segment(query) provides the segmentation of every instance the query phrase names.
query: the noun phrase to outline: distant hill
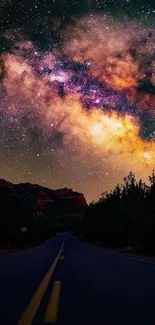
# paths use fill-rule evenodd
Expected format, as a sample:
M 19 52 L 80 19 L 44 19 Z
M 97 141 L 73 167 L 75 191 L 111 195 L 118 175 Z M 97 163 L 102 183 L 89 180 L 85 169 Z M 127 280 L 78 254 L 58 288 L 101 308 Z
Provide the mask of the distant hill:
M 9 237 L 13 238 L 20 237 L 21 234 L 20 229 L 25 225 L 27 229 L 27 235 L 28 233 L 32 240 L 35 233 L 40 237 L 50 236 L 51 232 L 62 230 L 72 230 L 83 216 L 87 207 L 86 201 L 82 193 L 75 192 L 71 189 L 65 188 L 54 190 L 35 184 L 28 183 L 14 184 L 3 179 L 0 179 L 0 241 L 4 242 Z
M 55 212 L 63 214 L 63 215 L 72 213 L 77 214 L 83 213 L 87 205 L 86 201 L 82 193 L 75 192 L 71 189 L 65 188 L 54 190 L 41 186 L 37 184 L 26 183 L 14 184 L 3 179 L 0 179 L 0 200 L 0 204 L 5 204 L 5 199 L 7 200 L 6 204 L 12 204 L 13 198 L 22 202 L 34 211 L 42 211 L 42 212 L 46 211 L 49 205 L 54 208 Z M 1 200 L 2 196 L 4 200 Z

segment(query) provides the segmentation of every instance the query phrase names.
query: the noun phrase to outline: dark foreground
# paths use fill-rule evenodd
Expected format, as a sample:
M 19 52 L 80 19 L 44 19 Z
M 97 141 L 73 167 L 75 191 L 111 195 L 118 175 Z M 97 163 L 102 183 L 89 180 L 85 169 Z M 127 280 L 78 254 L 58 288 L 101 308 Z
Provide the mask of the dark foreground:
M 42 325 L 55 323 L 59 325 L 96 325 L 100 324 L 111 325 L 115 324 L 124 325 L 155 325 L 155 262 L 120 255 L 116 254 L 112 251 L 107 251 L 102 248 L 94 247 L 77 239 L 69 234 L 57 236 L 42 246 L 25 251 L 16 253 L 0 255 L 0 324 L 9 325 Z

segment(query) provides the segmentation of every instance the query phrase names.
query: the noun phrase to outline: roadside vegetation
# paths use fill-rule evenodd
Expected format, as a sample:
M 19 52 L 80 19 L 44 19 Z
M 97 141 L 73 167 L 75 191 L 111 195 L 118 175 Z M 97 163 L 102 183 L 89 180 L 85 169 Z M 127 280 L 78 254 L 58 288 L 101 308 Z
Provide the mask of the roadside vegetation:
M 151 177 L 149 175 L 149 186 L 142 182 L 142 180 L 137 181 L 134 174 L 131 171 L 128 176 L 124 178 L 123 183 L 115 187 L 113 191 L 104 193 L 102 195 L 98 202 L 92 202 L 89 206 L 83 219 L 78 228 L 77 232 L 80 237 L 93 243 L 106 246 L 107 247 L 123 249 L 129 252 L 134 252 L 142 254 L 146 254 L 155 255 L 155 174 L 153 170 Z

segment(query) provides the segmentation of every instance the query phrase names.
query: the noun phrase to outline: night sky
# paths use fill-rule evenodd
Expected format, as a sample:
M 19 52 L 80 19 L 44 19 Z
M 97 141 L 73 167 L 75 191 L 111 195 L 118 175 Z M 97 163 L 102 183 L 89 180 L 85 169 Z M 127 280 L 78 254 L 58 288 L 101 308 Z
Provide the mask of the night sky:
M 15 183 L 24 182 L 36 183 L 52 188 L 68 187 L 78 191 L 83 192 L 88 202 L 98 198 L 101 193 L 114 187 L 131 169 L 140 178 L 146 181 L 155 165 L 155 1 L 105 0 L 79 0 L 28 1 L 0 0 L 0 150 L 0 177 Z

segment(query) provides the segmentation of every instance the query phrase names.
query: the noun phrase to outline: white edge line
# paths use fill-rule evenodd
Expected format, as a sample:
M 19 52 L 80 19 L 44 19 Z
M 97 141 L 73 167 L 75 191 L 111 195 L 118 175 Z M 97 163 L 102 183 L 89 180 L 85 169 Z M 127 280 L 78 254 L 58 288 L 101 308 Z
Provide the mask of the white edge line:
M 134 260 L 148 264 L 150 264 L 155 265 L 155 262 L 144 260 L 133 257 L 128 256 L 123 254 L 119 254 L 113 253 L 109 251 L 104 249 L 104 251 L 111 255 L 123 257 L 127 257 L 126 258 Z

